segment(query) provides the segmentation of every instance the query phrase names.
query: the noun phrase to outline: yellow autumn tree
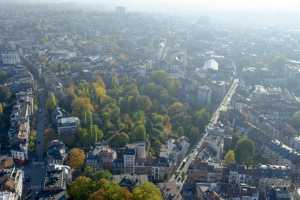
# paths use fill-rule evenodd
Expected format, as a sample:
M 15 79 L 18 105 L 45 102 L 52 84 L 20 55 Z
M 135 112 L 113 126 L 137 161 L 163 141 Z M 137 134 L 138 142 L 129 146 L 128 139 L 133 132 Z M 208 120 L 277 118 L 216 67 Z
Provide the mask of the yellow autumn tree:
M 229 150 L 226 154 L 224 158 L 226 166 L 227 165 L 234 164 L 235 162 L 235 152 L 233 150 Z
M 74 115 L 82 118 L 83 116 L 84 118 L 84 114 L 88 113 L 92 113 L 94 110 L 94 108 L 90 99 L 91 98 L 85 97 L 76 97 L 73 102 L 72 107 L 72 111 Z
M 3 105 L 4 104 L 0 103 L 0 113 L 1 115 L 4 111 Z
M 160 191 L 153 183 L 149 182 L 145 182 L 145 183 L 141 185 L 136 187 L 133 191 L 133 200 L 161 200 L 163 199 Z
M 85 154 L 83 150 L 78 148 L 75 148 L 71 149 L 68 155 L 67 164 L 73 169 L 78 169 L 83 166 L 83 165 L 85 161 Z
M 101 78 L 102 77 L 98 77 L 96 81 L 93 84 L 93 88 L 97 97 L 100 98 L 106 96 L 106 89 L 105 84 Z

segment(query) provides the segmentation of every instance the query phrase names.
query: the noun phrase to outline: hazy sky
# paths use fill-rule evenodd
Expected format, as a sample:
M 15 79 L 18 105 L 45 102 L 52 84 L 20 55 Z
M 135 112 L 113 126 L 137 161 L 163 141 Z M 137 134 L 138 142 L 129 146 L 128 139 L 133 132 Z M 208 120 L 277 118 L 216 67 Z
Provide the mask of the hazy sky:
M 83 2 L 103 3 L 107 5 L 111 4 L 116 5 L 124 5 L 131 9 L 141 9 L 145 10 L 146 9 L 155 11 L 156 10 L 163 11 L 161 10 L 169 11 L 173 9 L 175 11 L 194 11 L 206 9 L 213 10 L 240 10 L 263 11 L 300 11 L 300 0 L 74 0 L 72 1 Z

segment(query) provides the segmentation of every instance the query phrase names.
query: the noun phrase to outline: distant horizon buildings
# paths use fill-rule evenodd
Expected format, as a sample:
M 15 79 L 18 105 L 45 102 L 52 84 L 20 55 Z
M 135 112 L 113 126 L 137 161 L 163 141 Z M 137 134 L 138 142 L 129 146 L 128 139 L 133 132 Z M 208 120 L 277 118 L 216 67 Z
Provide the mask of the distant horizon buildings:
M 116 8 L 115 6 L 115 11 L 118 16 L 124 16 L 126 13 L 127 12 L 126 7 L 122 6 L 117 6 Z

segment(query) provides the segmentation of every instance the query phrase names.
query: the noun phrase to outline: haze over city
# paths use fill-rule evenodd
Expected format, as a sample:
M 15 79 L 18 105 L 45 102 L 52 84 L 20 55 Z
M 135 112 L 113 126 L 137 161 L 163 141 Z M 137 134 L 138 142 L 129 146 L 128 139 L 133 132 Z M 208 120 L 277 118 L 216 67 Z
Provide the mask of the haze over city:
M 300 11 L 300 2 L 297 0 L 276 0 L 278 1 L 270 0 L 21 0 L 14 0 L 23 3 L 30 2 L 41 3 L 46 2 L 51 3 L 70 2 L 74 2 L 84 4 L 102 4 L 110 7 L 118 5 L 127 7 L 134 10 L 140 10 L 147 11 L 151 10 L 158 11 L 171 11 L 168 9 L 175 9 L 172 11 L 176 11 L 180 12 L 185 11 L 190 11 L 194 12 L 202 10 L 207 10 L 232 11 L 262 11 L 266 12 L 283 11 Z M 14 1 L 8 0 L 1 0 L 0 2 L 12 2 Z
M 0 200 L 300 200 L 300 1 L 291 0 L 0 0 Z

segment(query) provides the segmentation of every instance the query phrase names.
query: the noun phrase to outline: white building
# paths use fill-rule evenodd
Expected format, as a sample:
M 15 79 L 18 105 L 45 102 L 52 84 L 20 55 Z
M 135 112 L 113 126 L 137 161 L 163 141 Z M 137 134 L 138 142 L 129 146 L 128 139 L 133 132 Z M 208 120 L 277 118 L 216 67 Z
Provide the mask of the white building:
M 136 153 L 135 149 L 128 149 L 130 148 L 126 149 L 123 155 L 123 159 L 124 171 L 125 173 L 134 174 L 135 172 L 135 165 L 136 157 Z
M 169 161 L 171 165 L 175 165 L 182 161 L 184 157 L 187 153 L 190 146 L 190 144 L 187 138 L 183 136 L 179 138 L 175 140 L 176 139 L 170 139 L 168 140 L 166 145 L 162 145 L 160 151 L 160 156 L 161 158 L 165 158 Z
M 128 144 L 127 147 L 130 148 L 135 149 L 136 153 L 136 158 L 139 159 L 146 159 L 146 143 L 144 142 L 137 142 L 139 143 Z
M 296 137 L 295 137 L 291 139 L 290 144 L 293 149 L 297 151 L 300 151 L 300 136 Z
M 27 160 L 28 160 L 28 146 L 30 131 L 30 125 L 28 120 L 25 122 L 20 124 L 18 128 L 18 130 L 15 136 L 14 136 L 10 138 L 14 138 L 11 143 L 12 143 L 11 150 L 11 154 L 14 159 L 15 160 L 20 162 L 23 163 Z M 16 139 L 17 141 L 14 140 Z
M 10 50 L 2 50 L 0 54 L 1 60 L 2 60 L 2 64 L 7 65 L 15 65 L 19 63 L 20 63 L 20 58 L 16 51 Z
M 9 166 L 2 165 L 3 160 L 1 160 L 0 175 L 0 181 L 1 179 L 0 186 L 0 200 L 20 200 L 22 196 L 23 184 L 23 177 L 24 179 L 23 171 L 15 168 L 11 162 Z
M 64 118 L 59 118 L 57 124 L 57 128 L 58 134 L 71 133 L 75 133 L 80 123 L 80 122 L 79 118 L 75 117 L 62 117 Z
M 27 145 L 19 145 L 21 146 L 17 149 L 18 148 L 15 148 L 11 150 L 11 155 L 14 159 L 14 160 L 18 162 L 23 163 L 27 160 L 28 160 L 28 149 Z
M 203 69 L 206 70 L 218 71 L 219 69 L 219 65 L 217 61 L 213 59 L 211 59 L 207 61 L 204 63 Z
M 11 149 L 11 154 L 14 160 L 23 163 L 27 160 L 28 160 L 28 147 L 30 132 L 30 116 L 32 115 L 33 111 L 33 104 L 32 91 L 29 91 L 25 92 L 20 92 L 16 94 L 17 99 L 17 103 L 14 106 L 12 112 L 10 116 L 10 128 L 8 132 L 9 140 Z

